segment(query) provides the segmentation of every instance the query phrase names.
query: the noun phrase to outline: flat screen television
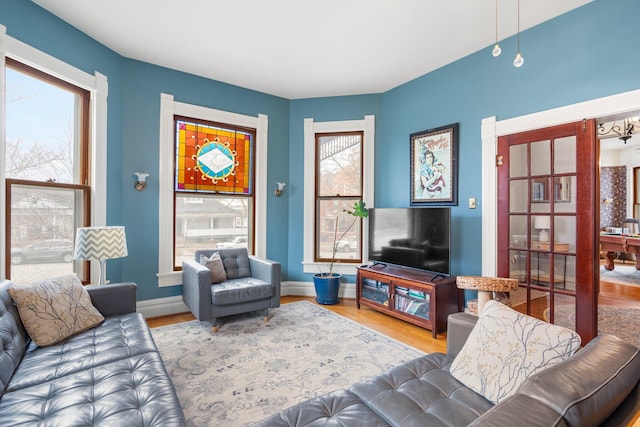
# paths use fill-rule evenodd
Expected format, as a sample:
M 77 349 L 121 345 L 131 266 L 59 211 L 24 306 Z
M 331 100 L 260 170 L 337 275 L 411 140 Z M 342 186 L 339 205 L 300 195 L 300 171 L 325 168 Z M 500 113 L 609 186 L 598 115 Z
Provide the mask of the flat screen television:
M 424 270 L 446 276 L 450 275 L 450 207 L 416 207 L 414 208 L 380 208 L 370 209 L 369 216 L 369 245 L 368 260 L 376 264 L 391 264 L 399 266 Z

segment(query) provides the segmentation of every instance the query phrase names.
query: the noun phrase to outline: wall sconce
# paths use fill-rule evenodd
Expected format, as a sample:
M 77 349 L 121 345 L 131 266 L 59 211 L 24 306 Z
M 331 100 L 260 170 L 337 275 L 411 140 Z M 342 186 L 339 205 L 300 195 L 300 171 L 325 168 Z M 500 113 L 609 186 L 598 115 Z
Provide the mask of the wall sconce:
M 133 174 L 136 175 L 137 179 L 134 184 L 134 188 L 138 191 L 143 191 L 146 187 L 146 179 L 149 175 L 148 173 L 136 172 Z
M 286 185 L 286 183 L 281 182 L 277 182 L 277 187 L 274 191 L 274 193 L 276 197 L 280 197 L 282 194 Z

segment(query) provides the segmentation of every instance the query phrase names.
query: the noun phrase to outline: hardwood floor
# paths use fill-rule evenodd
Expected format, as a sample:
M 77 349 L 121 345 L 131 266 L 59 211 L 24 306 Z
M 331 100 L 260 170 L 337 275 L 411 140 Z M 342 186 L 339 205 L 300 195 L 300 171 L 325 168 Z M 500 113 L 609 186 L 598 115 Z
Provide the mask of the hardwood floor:
M 427 353 L 446 351 L 446 333 L 438 334 L 437 339 L 433 339 L 430 331 L 418 327 L 378 312 L 369 308 L 363 307 L 357 310 L 355 299 L 342 298 L 338 304 L 323 307 L 390 337 Z M 624 307 L 640 308 L 640 286 L 633 286 L 601 281 L 600 286 L 599 305 L 612 305 Z M 149 326 L 154 327 L 194 320 L 194 316 L 190 312 L 147 319 Z M 281 302 L 285 304 L 296 301 L 306 300 L 316 304 L 314 297 L 283 296 Z M 541 319 L 543 310 L 548 306 L 543 303 L 539 308 Z
M 357 310 L 355 299 L 343 298 L 335 305 L 323 305 L 323 307 L 352 320 L 392 338 L 427 353 L 446 351 L 446 334 L 438 334 L 437 338 L 433 339 L 430 331 L 418 327 L 365 307 Z M 194 316 L 190 312 L 147 319 L 148 326 L 154 327 L 194 320 Z M 281 300 L 282 305 L 295 301 L 306 300 L 316 304 L 314 297 L 283 296 Z M 225 333 L 223 325 L 219 333 Z

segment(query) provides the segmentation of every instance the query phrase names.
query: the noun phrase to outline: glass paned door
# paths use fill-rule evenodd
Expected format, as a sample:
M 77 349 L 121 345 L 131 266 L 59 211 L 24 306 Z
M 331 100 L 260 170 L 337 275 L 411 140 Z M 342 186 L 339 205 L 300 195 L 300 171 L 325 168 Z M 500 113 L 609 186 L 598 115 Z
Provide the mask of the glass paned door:
M 594 228 L 592 203 L 586 203 L 581 197 L 589 185 L 579 182 L 579 177 L 591 181 L 585 173 L 591 163 L 578 148 L 585 144 L 589 153 L 595 137 L 587 137 L 586 123 L 580 122 L 498 138 L 498 153 L 503 159 L 503 166 L 498 166 L 498 189 L 500 196 L 498 210 L 498 270 L 500 276 L 518 279 L 521 287 L 510 295 L 511 304 L 517 310 L 549 322 L 572 328 L 582 327 L 583 339 L 591 333 L 595 320 L 588 316 L 578 319 L 581 325 L 576 324 L 577 307 L 582 304 L 589 310 L 595 310 L 594 300 L 597 290 L 593 284 L 595 271 L 591 267 L 589 277 L 578 276 L 580 262 L 588 266 L 593 258 L 593 245 L 586 243 L 593 232 L 585 232 Z

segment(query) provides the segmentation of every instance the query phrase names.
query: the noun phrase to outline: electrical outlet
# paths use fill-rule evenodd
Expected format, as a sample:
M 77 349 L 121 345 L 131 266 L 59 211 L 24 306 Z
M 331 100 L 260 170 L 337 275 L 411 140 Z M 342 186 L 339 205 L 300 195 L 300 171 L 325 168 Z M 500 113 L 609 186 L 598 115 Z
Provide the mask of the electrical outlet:
M 469 209 L 475 209 L 476 207 L 476 199 L 472 197 L 473 198 L 469 198 L 468 203 Z

